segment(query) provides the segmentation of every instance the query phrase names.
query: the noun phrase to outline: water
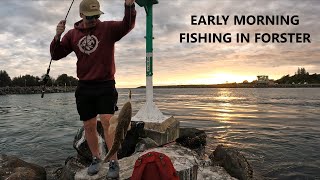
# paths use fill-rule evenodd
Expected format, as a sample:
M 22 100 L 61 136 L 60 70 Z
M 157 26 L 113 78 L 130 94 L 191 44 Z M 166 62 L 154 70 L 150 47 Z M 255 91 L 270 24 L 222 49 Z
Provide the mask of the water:
M 253 167 L 255 172 L 266 179 L 320 179 L 320 92 L 320 88 L 278 89 L 260 89 L 154 89 L 154 100 L 161 111 L 167 115 L 172 115 L 181 122 L 182 127 L 194 127 L 205 130 L 208 134 L 210 140 L 207 150 L 213 150 L 220 143 L 238 148 L 245 156 Z M 16 95 L 0 96 L 0 153 L 11 155 L 16 155 L 24 160 L 47 167 L 63 164 L 66 158 L 76 153 L 72 146 L 73 139 L 77 131 L 81 126 L 77 112 L 73 93 L 58 93 L 54 94 L 46 94 L 42 100 L 39 95 Z M 145 89 L 133 89 L 133 110 L 135 114 L 143 104 L 145 100 Z M 128 89 L 119 89 L 119 108 L 127 99 Z

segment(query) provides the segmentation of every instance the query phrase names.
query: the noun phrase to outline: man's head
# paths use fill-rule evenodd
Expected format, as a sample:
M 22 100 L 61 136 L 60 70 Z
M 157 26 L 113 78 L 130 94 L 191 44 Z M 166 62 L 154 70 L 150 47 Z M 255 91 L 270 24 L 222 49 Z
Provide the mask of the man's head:
M 101 11 L 100 10 L 100 5 L 98 1 L 96 0 L 82 0 L 79 7 L 80 17 L 83 18 L 84 24 L 88 27 L 90 27 L 95 26 L 96 22 L 96 21 L 100 16 L 101 14 L 105 14 Z

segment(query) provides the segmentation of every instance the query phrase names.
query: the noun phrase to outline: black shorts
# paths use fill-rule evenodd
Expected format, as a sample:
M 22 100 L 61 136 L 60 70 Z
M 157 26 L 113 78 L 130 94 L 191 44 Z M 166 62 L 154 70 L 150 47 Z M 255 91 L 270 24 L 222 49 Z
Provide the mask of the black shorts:
M 80 121 L 85 121 L 95 117 L 99 114 L 114 114 L 118 110 L 117 103 L 118 97 L 118 93 L 115 87 L 115 83 L 114 79 L 109 81 L 79 81 L 78 86 L 75 93 L 76 100 L 77 110 L 80 116 Z

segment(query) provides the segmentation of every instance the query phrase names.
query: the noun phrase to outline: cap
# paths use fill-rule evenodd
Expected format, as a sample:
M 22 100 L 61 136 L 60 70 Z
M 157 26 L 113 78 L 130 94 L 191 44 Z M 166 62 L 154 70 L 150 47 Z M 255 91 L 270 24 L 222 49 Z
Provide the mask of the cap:
M 86 16 L 92 16 L 104 14 L 101 10 L 100 12 L 100 5 L 98 1 L 96 0 L 82 0 L 79 7 L 80 9 L 80 13 L 84 14 Z

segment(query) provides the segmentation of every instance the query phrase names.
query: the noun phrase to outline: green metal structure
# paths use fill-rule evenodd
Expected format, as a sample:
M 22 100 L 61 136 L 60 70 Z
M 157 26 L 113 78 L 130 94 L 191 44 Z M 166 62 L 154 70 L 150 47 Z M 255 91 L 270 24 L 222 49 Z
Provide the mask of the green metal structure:
M 153 46 L 153 4 L 158 4 L 158 0 L 136 0 L 136 2 L 139 6 L 144 7 L 146 14 L 146 37 L 145 35 L 146 41 L 146 103 L 141 108 L 138 112 L 133 118 L 134 121 L 140 121 L 158 123 L 165 121 L 169 117 L 164 116 L 160 110 L 157 107 L 153 101 Z
M 146 12 L 146 76 L 149 77 L 153 76 L 153 4 L 157 4 L 159 3 L 158 0 L 136 0 L 136 2 L 139 6 L 144 7 L 144 8 Z

